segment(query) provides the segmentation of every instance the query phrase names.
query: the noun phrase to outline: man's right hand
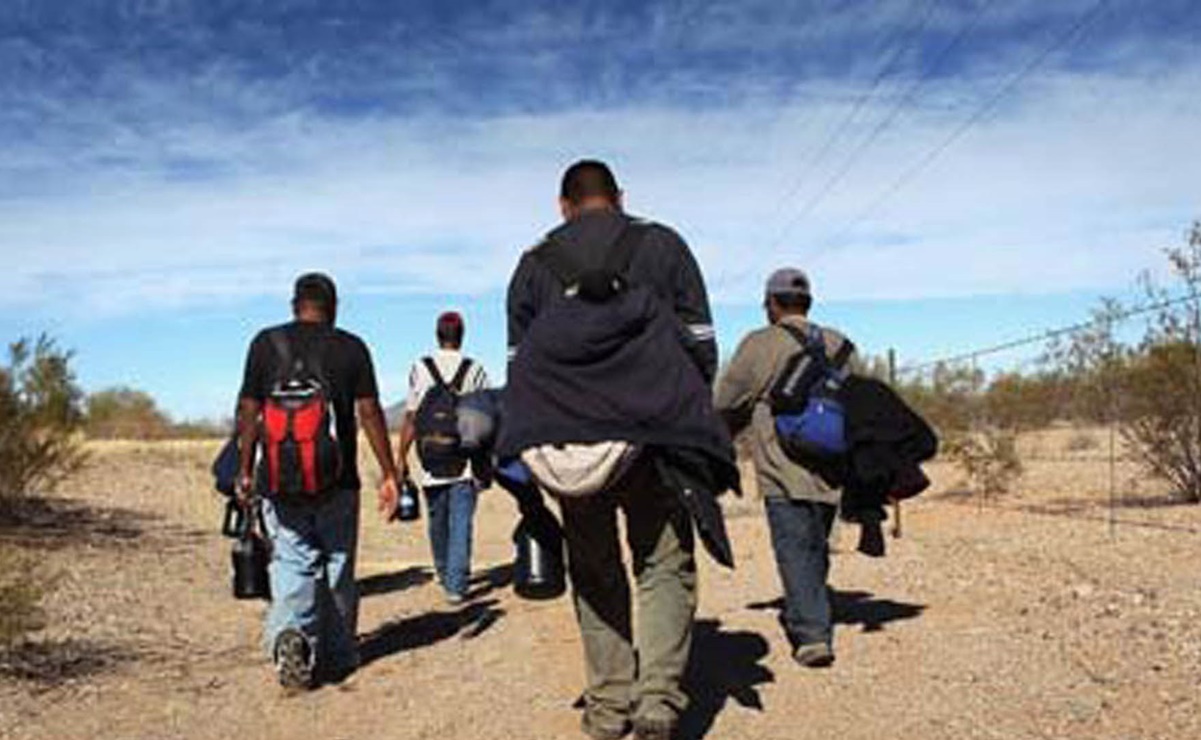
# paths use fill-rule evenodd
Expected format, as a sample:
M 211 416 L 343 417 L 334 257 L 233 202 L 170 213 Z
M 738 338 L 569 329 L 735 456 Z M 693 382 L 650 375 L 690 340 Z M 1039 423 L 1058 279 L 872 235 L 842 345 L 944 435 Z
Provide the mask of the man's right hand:
M 397 508 L 399 497 L 399 489 L 396 477 L 388 476 L 381 483 L 378 492 L 378 511 L 382 518 L 385 522 L 389 520 Z
M 235 484 L 235 493 L 238 504 L 244 509 L 249 509 L 253 501 L 253 479 L 251 475 L 247 474 L 239 474 Z

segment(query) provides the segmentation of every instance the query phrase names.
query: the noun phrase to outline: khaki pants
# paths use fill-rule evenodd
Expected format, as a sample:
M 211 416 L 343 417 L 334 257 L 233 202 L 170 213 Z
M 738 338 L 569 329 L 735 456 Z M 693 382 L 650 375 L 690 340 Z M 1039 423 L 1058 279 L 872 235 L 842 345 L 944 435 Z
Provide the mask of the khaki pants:
M 691 520 L 675 493 L 664 488 L 650 464 L 639 464 L 614 491 L 591 497 L 561 500 L 574 600 L 584 649 L 587 685 L 585 698 L 591 721 L 606 727 L 620 727 L 630 716 L 671 718 L 682 712 L 688 701 L 680 685 L 688 662 L 696 603 L 696 573 Z M 631 631 L 631 594 L 623 563 L 616 517 L 618 508 L 624 511 L 637 588 L 638 616 L 636 644 Z

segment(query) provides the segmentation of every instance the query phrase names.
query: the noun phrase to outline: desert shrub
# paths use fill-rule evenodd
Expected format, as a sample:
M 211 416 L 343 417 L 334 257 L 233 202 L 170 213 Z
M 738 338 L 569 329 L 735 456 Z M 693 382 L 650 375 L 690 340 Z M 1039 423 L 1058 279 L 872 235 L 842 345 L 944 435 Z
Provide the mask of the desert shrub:
M 86 404 L 86 434 L 91 439 L 134 439 L 141 440 L 162 439 L 172 435 L 172 425 L 170 419 L 158 407 L 152 396 L 145 392 L 127 387 L 116 387 L 89 394 Z
M 1181 498 L 1191 502 L 1201 502 L 1201 387 L 1201 353 L 1196 343 L 1177 341 L 1147 348 L 1130 365 L 1123 382 L 1123 411 L 1119 428 L 1133 455 L 1151 473 L 1168 481 Z
M 1052 348 L 1049 355 L 1063 373 L 1074 379 L 1074 390 L 1084 419 L 1113 423 L 1144 470 L 1168 481 L 1179 496 L 1189 502 L 1201 502 L 1201 222 L 1193 225 L 1185 246 L 1166 250 L 1175 285 L 1170 288 L 1158 285 L 1147 275 L 1142 279 L 1146 298 L 1153 308 L 1142 339 L 1135 347 L 1125 345 L 1115 337 L 1114 326 L 1126 316 L 1125 308 L 1111 299 L 1104 302 L 1089 328 Z
M 983 421 L 1000 427 L 1017 430 L 1045 429 L 1063 415 L 1064 407 L 1065 385 L 1060 378 L 1050 374 L 1037 374 L 1029 377 L 1018 373 L 1002 373 L 991 380 L 981 402 Z
M 20 498 L 48 491 L 77 469 L 83 459 L 77 432 L 82 424 L 81 401 L 82 396 L 69 365 L 72 354 L 58 349 L 52 340 L 43 336 L 35 342 L 22 340 L 10 345 L 8 366 L 0 366 L 0 515 L 10 514 Z
M 968 430 L 981 414 L 981 391 L 984 381 L 984 374 L 977 369 L 962 365 L 954 366 L 940 363 L 933 368 L 929 378 L 916 377 L 899 384 L 896 391 L 944 437 Z
M 1022 474 L 1023 469 L 1017 450 L 1017 435 L 1015 430 L 998 427 L 989 427 L 979 431 L 954 433 L 943 440 L 943 455 L 957 465 L 965 475 L 972 490 L 985 496 L 1009 493 Z
M 45 580 L 27 557 L 10 547 L 0 546 L 0 650 L 10 647 L 28 633 L 43 628 L 45 624 L 45 616 L 40 604 L 46 585 Z

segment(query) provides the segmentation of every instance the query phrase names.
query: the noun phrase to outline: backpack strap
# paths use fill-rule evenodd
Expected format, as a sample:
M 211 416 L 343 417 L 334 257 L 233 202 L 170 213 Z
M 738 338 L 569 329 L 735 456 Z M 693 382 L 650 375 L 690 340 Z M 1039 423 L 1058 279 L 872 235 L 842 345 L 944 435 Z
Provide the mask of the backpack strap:
M 777 326 L 783 329 L 789 334 L 804 348 L 814 353 L 831 369 L 838 372 L 842 372 L 850 357 L 856 349 L 854 343 L 844 337 L 833 358 L 828 356 L 822 331 L 818 325 L 811 323 L 807 327 L 809 331 L 804 331 L 794 325 L 781 321 Z
M 431 357 L 427 356 L 422 358 L 422 361 L 434 382 L 438 386 L 445 386 L 447 385 L 436 364 Z
M 284 328 L 279 328 L 268 333 L 268 338 L 276 353 L 278 363 L 275 374 L 275 382 L 280 383 L 286 381 L 292 372 L 292 349 Z
M 461 394 L 467 374 L 473 365 L 472 361 L 468 358 L 464 358 L 458 368 L 450 383 L 450 387 L 456 394 Z
M 844 338 L 839 348 L 831 360 L 831 365 L 837 370 L 842 371 L 845 367 L 851 356 L 856 350 L 855 344 L 848 339 Z

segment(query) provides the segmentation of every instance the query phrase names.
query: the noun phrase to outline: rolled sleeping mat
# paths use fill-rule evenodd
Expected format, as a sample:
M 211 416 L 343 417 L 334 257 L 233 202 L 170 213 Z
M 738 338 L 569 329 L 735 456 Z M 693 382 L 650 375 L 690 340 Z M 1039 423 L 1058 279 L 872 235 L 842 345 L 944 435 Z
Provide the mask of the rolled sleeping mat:
M 499 390 L 492 389 L 465 394 L 460 400 L 457 409 L 457 421 L 461 447 L 468 452 L 489 448 L 495 438 L 499 420 Z

